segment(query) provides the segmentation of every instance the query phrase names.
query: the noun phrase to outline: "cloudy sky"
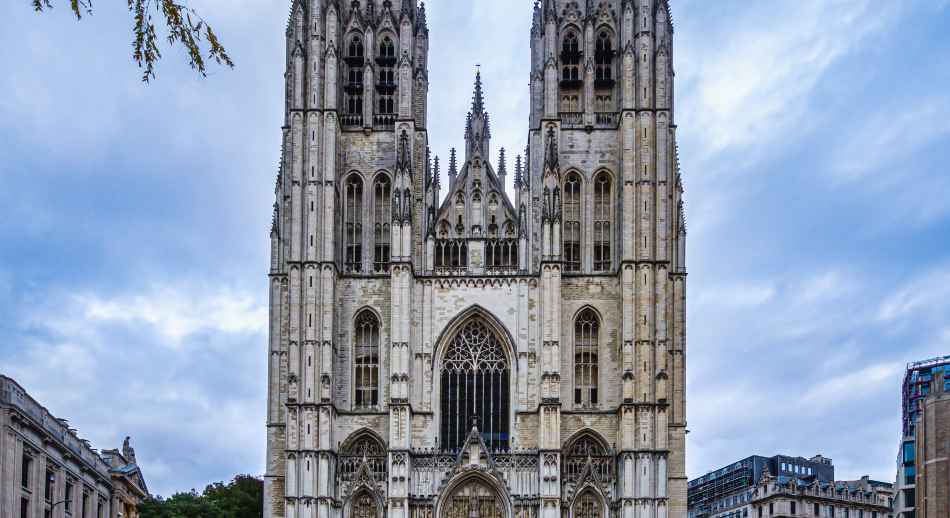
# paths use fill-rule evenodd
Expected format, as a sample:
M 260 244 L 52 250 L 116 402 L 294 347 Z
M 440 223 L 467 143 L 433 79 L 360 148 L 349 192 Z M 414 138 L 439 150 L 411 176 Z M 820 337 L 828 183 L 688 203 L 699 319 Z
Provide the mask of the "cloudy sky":
M 899 384 L 905 362 L 950 352 L 950 38 L 950 3 L 946 0 L 774 0 L 769 2 L 677 0 L 673 4 L 680 155 L 687 189 L 689 230 L 689 476 L 694 477 L 750 454 L 827 455 L 835 460 L 838 478 L 870 476 L 892 481 L 899 430 Z M 58 0 L 54 12 L 36 16 L 26 0 L 0 2 L 0 372 L 11 375 L 58 416 L 65 417 L 99 448 L 116 447 L 131 434 L 151 489 L 165 495 L 245 472 L 263 472 L 267 253 L 274 178 L 279 157 L 284 39 L 289 0 L 193 0 L 192 4 L 211 20 L 237 63 L 235 71 L 216 69 L 203 81 L 190 72 L 179 49 L 166 50 L 157 81 L 145 87 L 129 57 L 128 16 L 121 2 L 96 2 L 97 14 L 77 23 Z M 430 144 L 440 156 L 461 143 L 474 65 L 481 62 L 496 146 L 523 149 L 526 133 L 530 0 L 430 0 L 431 55 Z

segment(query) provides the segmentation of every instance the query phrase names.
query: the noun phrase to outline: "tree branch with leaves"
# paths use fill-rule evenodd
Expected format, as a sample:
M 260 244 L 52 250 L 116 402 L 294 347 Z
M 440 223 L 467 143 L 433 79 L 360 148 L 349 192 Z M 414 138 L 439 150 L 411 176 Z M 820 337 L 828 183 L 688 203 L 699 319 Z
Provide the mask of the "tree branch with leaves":
M 163 26 L 164 38 L 171 47 L 179 44 L 184 47 L 189 60 L 189 65 L 203 77 L 207 77 L 207 67 L 211 62 L 232 68 L 234 64 L 212 27 L 192 8 L 180 1 L 170 0 L 127 0 L 128 9 L 132 17 L 132 58 L 143 71 L 142 80 L 146 83 L 155 78 L 155 65 L 163 57 L 159 45 L 159 33 L 153 15 L 160 19 L 157 23 Z M 93 13 L 93 0 L 68 0 L 70 9 L 78 20 Z M 42 12 L 53 8 L 52 0 L 29 0 L 35 11 Z

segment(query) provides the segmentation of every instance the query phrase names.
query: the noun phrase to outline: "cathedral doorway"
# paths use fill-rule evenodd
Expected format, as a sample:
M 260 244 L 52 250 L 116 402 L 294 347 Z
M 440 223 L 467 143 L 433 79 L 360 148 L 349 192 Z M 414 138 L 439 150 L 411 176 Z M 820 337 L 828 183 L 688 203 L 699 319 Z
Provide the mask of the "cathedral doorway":
M 472 479 L 454 488 L 452 494 L 445 501 L 442 506 L 441 518 L 506 518 L 507 514 L 500 499 L 494 489 L 480 479 Z

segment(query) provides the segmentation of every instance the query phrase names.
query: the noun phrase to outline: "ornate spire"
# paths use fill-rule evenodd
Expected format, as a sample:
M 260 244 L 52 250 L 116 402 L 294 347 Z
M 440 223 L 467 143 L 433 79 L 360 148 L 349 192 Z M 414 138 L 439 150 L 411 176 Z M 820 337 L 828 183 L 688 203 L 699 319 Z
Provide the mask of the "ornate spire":
M 399 137 L 399 145 L 397 153 L 397 169 L 408 171 L 411 170 L 411 154 L 408 134 L 404 130 Z
M 507 172 L 506 165 L 505 148 L 500 148 L 497 173 L 500 182 L 503 190 L 505 188 Z
M 450 151 L 450 158 L 448 174 L 450 182 L 450 188 L 454 187 L 455 181 L 458 173 L 457 164 L 457 158 L 456 149 L 452 148 Z
M 418 9 L 418 14 L 416 24 L 418 30 L 428 33 L 428 30 L 426 14 L 425 2 L 422 2 Z
M 559 161 L 557 136 L 553 128 L 549 128 L 547 136 L 546 149 L 545 165 L 549 170 L 554 171 L 558 170 Z
M 477 65 L 471 110 L 467 116 L 465 136 L 466 140 L 466 161 L 471 159 L 477 154 L 481 154 L 484 159 L 490 157 L 490 129 L 489 116 L 485 108 L 484 95 L 479 64 Z
M 523 181 L 522 174 L 522 158 L 520 154 L 516 156 L 515 163 L 515 172 L 514 185 L 516 189 L 521 189 Z
M 432 169 L 431 152 L 431 148 L 427 146 L 426 149 L 425 179 L 425 185 L 427 189 L 432 183 Z
M 472 110 L 472 114 L 477 114 L 484 113 L 484 101 L 483 90 L 480 72 L 480 65 L 476 65 L 476 73 L 473 97 Z
M 433 184 L 435 189 L 439 189 L 440 185 L 440 170 L 439 157 L 435 155 L 434 159 L 433 174 Z

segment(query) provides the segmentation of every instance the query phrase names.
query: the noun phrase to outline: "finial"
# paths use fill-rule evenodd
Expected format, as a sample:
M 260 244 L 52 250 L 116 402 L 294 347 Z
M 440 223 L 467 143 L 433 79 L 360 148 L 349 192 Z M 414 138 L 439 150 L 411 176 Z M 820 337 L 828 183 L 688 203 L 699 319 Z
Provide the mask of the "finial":
M 440 166 L 439 162 L 440 160 L 438 156 L 434 156 L 433 177 L 433 185 L 437 190 L 440 186 Z

